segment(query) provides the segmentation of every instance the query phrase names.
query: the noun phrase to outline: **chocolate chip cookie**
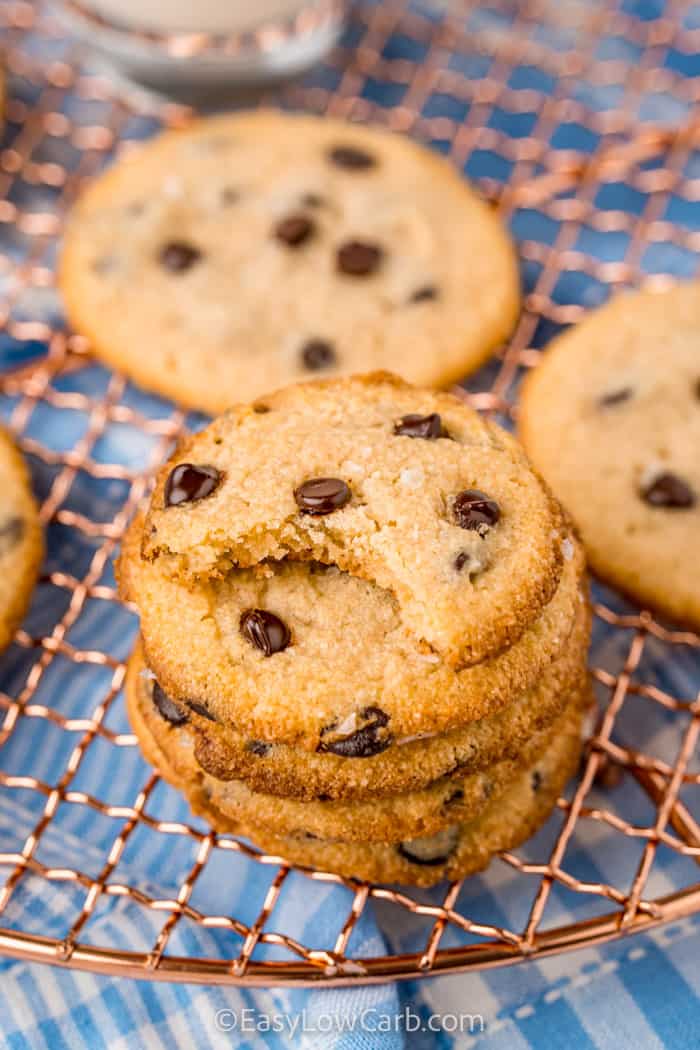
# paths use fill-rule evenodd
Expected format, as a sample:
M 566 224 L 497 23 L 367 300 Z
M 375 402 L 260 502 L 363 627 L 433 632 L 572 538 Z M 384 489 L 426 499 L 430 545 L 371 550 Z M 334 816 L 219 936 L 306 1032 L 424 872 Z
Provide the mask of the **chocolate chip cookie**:
M 475 369 L 510 332 L 519 310 L 519 282 L 513 248 L 496 215 L 445 160 L 403 136 L 323 118 L 267 110 L 202 119 L 179 131 L 167 132 L 118 162 L 87 189 L 75 208 L 66 233 L 59 278 L 70 322 L 89 339 L 97 355 L 148 388 L 211 414 L 300 378 L 388 368 L 425 385 L 447 385 Z
M 552 598 L 562 573 L 568 533 L 559 506 L 531 468 L 518 444 L 505 431 L 481 418 L 457 396 L 419 390 L 391 376 L 381 374 L 295 385 L 248 406 L 237 406 L 181 446 L 158 476 L 144 529 L 142 552 L 172 574 L 184 579 L 224 576 L 229 571 L 287 558 L 319 562 L 378 585 L 394 600 L 401 626 L 428 658 L 457 669 L 479 663 L 514 644 Z M 247 638 L 257 662 L 272 659 L 281 664 L 294 659 L 295 640 L 277 629 L 279 650 L 270 657 Z
M 276 801 L 261 798 L 259 811 L 251 804 L 252 822 L 245 817 L 243 805 L 224 813 L 215 800 L 231 786 L 222 785 L 200 771 L 192 760 L 191 731 L 185 722 L 180 725 L 171 720 L 175 711 L 166 707 L 167 719 L 161 714 L 165 704 L 152 682 L 139 671 L 138 656 L 130 666 L 127 693 L 130 718 L 145 756 L 157 766 L 162 776 L 185 794 L 194 812 L 204 817 L 217 831 L 246 835 L 268 852 L 278 854 L 293 863 L 375 881 L 395 881 L 425 886 L 470 874 L 485 867 L 495 852 L 520 845 L 546 819 L 565 783 L 575 770 L 581 753 L 581 729 L 585 703 L 583 697 L 569 704 L 552 728 L 540 757 L 528 768 L 513 775 L 488 797 L 469 821 L 451 820 L 432 833 L 394 841 L 343 841 L 337 838 L 321 838 L 304 828 L 294 834 L 278 835 L 265 821 Z M 318 814 L 322 808 L 319 803 L 296 803 Z M 399 810 L 402 827 L 410 826 Z M 371 820 L 371 802 L 365 808 Z
M 581 731 L 583 716 L 581 709 L 573 706 L 559 722 L 543 754 L 532 766 L 521 773 L 471 821 L 448 826 L 431 836 L 394 843 L 350 843 L 308 837 L 276 836 L 263 826 L 242 831 L 268 853 L 279 855 L 295 864 L 377 882 L 394 882 L 428 887 L 446 879 L 453 880 L 484 870 L 497 852 L 515 849 L 534 833 L 548 818 L 567 782 L 577 769 L 582 749 Z M 199 808 L 215 826 L 227 831 L 227 821 L 212 804 L 205 785 Z
M 197 748 L 202 765 L 222 778 L 244 777 L 260 790 L 303 798 L 325 796 L 346 798 L 389 793 L 432 781 L 457 767 L 473 769 L 526 739 L 536 726 L 556 714 L 560 691 L 585 662 L 589 625 L 580 582 L 583 566 L 581 550 L 573 539 L 557 594 L 516 644 L 495 658 L 457 672 L 426 656 L 401 629 L 394 603 L 386 592 L 338 570 L 301 562 L 266 563 L 263 570 L 233 570 L 222 580 L 188 587 L 168 578 L 138 555 L 142 519 L 136 518 L 124 542 L 119 571 L 123 593 L 139 607 L 149 665 L 168 694 L 188 708 L 190 720 L 202 730 Z M 272 607 L 296 642 L 271 659 L 249 639 L 250 611 L 264 605 L 267 617 Z
M 544 750 L 547 740 L 556 730 L 553 710 L 545 727 L 532 732 L 508 758 L 501 758 L 480 771 L 440 778 L 422 789 L 350 802 L 325 800 L 303 801 L 257 791 L 241 779 L 223 780 L 209 774 L 198 762 L 198 751 L 194 742 L 191 714 L 186 705 L 173 702 L 147 668 L 138 645 L 129 663 L 126 688 L 130 720 L 146 754 L 158 766 L 164 761 L 182 777 L 202 776 L 212 802 L 225 815 L 246 824 L 261 823 L 276 834 L 307 834 L 346 841 L 370 841 L 393 842 L 435 833 L 448 824 L 473 819 L 491 799 L 507 787 L 523 766 L 532 764 Z M 557 718 L 565 706 L 589 700 L 590 689 L 587 676 L 579 671 L 562 685 Z
M 232 571 L 221 579 L 185 584 L 171 579 L 139 555 L 142 519 L 136 518 L 124 542 L 118 570 L 122 594 L 138 606 L 148 662 L 169 694 L 179 701 L 197 702 L 205 718 L 261 743 L 288 744 L 319 754 L 365 759 L 389 749 L 398 740 L 456 729 L 492 714 L 532 687 L 567 645 L 580 604 L 582 561 L 580 548 L 569 538 L 563 548 L 571 553 L 554 598 L 512 647 L 478 664 L 458 670 L 445 664 L 404 629 L 397 603 L 388 591 L 330 566 L 285 560 Z M 278 649 L 274 644 L 288 638 L 288 643 Z
M 25 613 L 35 584 L 43 553 L 43 542 L 36 504 L 31 490 L 29 476 L 23 459 L 10 435 L 0 427 L 0 481 L 3 493 L 3 505 L 0 514 L 0 649 L 4 649 L 10 642 L 18 625 Z
M 695 556 L 700 542 L 700 284 L 686 284 L 661 292 L 644 291 L 619 295 L 554 341 L 525 383 L 521 402 L 520 435 L 532 460 L 577 521 L 593 570 L 640 602 L 649 605 L 673 619 L 700 627 L 700 564 Z

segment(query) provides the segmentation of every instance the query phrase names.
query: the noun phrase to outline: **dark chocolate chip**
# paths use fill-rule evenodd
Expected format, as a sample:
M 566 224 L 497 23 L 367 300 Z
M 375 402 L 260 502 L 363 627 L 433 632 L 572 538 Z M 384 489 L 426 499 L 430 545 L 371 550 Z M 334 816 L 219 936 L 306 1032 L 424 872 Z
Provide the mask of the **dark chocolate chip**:
M 327 157 L 335 166 L 343 168 L 350 171 L 362 171 L 367 170 L 375 166 L 376 162 L 375 158 L 367 151 L 357 147 L 348 145 L 340 145 L 334 147 L 328 151 Z
M 221 202 L 226 206 L 230 206 L 238 202 L 240 198 L 240 191 L 234 187 L 228 186 L 222 189 L 221 194 Z
M 188 463 L 183 463 L 177 465 L 171 472 L 165 484 L 164 498 L 166 507 L 174 506 L 188 502 L 194 502 L 207 497 L 216 490 L 222 479 L 222 475 L 216 468 L 206 465 L 196 465 Z
M 623 387 L 603 395 L 599 399 L 599 406 L 604 407 L 611 407 L 622 403 L 630 399 L 634 393 L 632 387 Z
M 442 425 L 441 417 L 437 412 L 427 415 L 409 414 L 401 418 L 394 426 L 394 435 L 405 436 L 412 438 L 433 439 L 448 436 Z
M 154 681 L 152 695 L 153 702 L 162 718 L 170 724 L 174 726 L 180 726 L 188 722 L 188 715 L 185 709 L 169 697 L 162 688 L 157 681 Z
M 459 839 L 459 829 L 453 826 L 444 829 L 432 836 L 401 842 L 397 848 L 399 853 L 406 859 L 413 863 L 426 866 L 436 866 L 446 863 L 456 847 Z
M 313 208 L 313 209 L 322 207 L 325 203 L 324 197 L 316 193 L 310 192 L 303 195 L 301 202 L 304 207 Z
M 258 402 L 253 404 L 253 409 L 254 413 L 259 414 L 266 414 L 270 412 L 270 408 L 266 403 Z
M 470 553 L 466 551 L 462 551 L 456 556 L 454 564 L 457 571 L 461 572 L 464 567 L 471 561 L 471 557 Z
M 640 489 L 640 495 L 649 505 L 656 508 L 675 509 L 685 509 L 692 508 L 696 502 L 695 494 L 688 484 L 678 476 L 670 472 L 662 472 L 651 481 Z
M 374 244 L 357 240 L 353 240 L 344 243 L 338 248 L 336 262 L 338 271 L 344 274 L 352 276 L 368 276 L 375 272 L 382 262 L 383 252 L 382 248 Z
M 291 634 L 286 624 L 278 617 L 269 611 L 261 609 L 248 609 L 241 614 L 239 624 L 241 633 L 250 643 L 260 650 L 268 657 L 287 648 L 291 640 Z
M 181 241 L 171 241 L 162 247 L 158 258 L 165 268 L 174 273 L 182 273 L 189 269 L 200 260 L 202 255 L 201 251 L 192 245 Z
M 245 746 L 247 751 L 259 757 L 264 757 L 268 755 L 272 749 L 272 745 L 264 741 L 253 739 L 248 741 Z
M 321 741 L 316 750 L 321 753 L 331 753 L 348 758 L 360 758 L 371 757 L 385 751 L 392 742 L 392 736 L 386 729 L 390 717 L 378 707 L 369 706 L 360 711 L 359 718 L 365 723 L 351 735 L 335 737 L 337 723 L 327 727 L 321 732 Z
M 308 217 L 301 214 L 294 214 L 279 221 L 274 228 L 274 234 L 277 239 L 289 247 L 298 248 L 311 238 L 315 230 L 315 223 Z
M 187 705 L 190 709 L 192 711 L 209 721 L 215 722 L 216 719 L 206 706 L 198 701 L 188 700 Z
M 352 494 L 348 485 L 340 479 L 334 478 L 314 478 L 307 481 L 294 490 L 294 497 L 297 504 L 302 513 L 317 516 L 328 514 L 343 507 L 350 501 Z
M 317 797 L 317 801 L 324 802 L 326 802 L 331 801 L 331 796 L 325 793 L 320 793 Z
M 456 523 L 462 528 L 476 531 L 483 536 L 491 526 L 496 525 L 500 518 L 500 509 L 498 503 L 481 491 L 473 489 L 474 490 L 464 490 L 455 497 L 453 507 L 453 513 Z
M 531 785 L 533 792 L 537 792 L 540 788 L 542 784 L 543 780 L 542 774 L 538 770 L 534 770 L 531 775 Z
M 464 792 L 462 788 L 456 788 L 445 800 L 445 804 L 448 805 L 454 803 L 463 801 L 464 797 Z
M 332 367 L 336 362 L 336 353 L 331 343 L 323 339 L 310 339 L 302 348 L 301 355 L 304 367 L 310 371 L 319 371 Z
M 21 541 L 25 534 L 25 522 L 20 516 L 12 516 L 0 525 L 0 556 L 4 555 L 16 547 Z
M 424 302 L 433 301 L 439 298 L 439 293 L 437 288 L 433 285 L 425 285 L 415 290 L 411 295 L 408 302 L 414 304 Z

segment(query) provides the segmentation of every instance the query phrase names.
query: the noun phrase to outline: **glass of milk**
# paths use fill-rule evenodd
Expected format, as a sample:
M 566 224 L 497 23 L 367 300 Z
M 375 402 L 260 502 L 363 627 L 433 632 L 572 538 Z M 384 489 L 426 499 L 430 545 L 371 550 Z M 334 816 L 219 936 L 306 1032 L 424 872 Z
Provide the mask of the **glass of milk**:
M 168 0 L 62 0 L 61 11 L 71 30 L 105 61 L 129 78 L 161 88 L 187 83 L 255 82 L 299 73 L 321 59 L 338 38 L 347 0 Z

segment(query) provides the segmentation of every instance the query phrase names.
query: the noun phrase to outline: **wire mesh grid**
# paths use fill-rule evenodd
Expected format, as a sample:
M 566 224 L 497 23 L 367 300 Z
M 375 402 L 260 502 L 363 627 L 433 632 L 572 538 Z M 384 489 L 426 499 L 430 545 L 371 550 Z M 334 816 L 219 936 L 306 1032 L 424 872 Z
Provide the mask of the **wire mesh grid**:
M 700 637 L 670 628 L 598 586 L 592 669 L 599 688 L 600 711 L 579 777 L 543 833 L 517 854 L 505 854 L 484 877 L 426 893 L 366 884 L 320 872 L 299 872 L 231 836 L 219 836 L 176 807 L 171 792 L 143 764 L 123 716 L 120 690 L 136 620 L 117 600 L 110 564 L 126 523 L 148 486 L 148 477 L 186 426 L 200 422 L 95 364 L 83 339 L 64 330 L 54 288 L 54 260 L 63 217 L 83 179 L 158 126 L 187 119 L 187 110 L 137 92 L 123 93 L 106 77 L 88 72 L 49 8 L 6 1 L 0 7 L 8 90 L 0 167 L 0 348 L 15 366 L 1 381 L 0 409 L 31 464 L 48 538 L 48 560 L 29 617 L 3 661 L 0 698 L 0 817 L 30 829 L 0 837 L 0 954 L 132 976 L 251 984 L 374 981 L 506 963 L 611 937 L 699 911 L 700 765 L 693 754 L 700 725 Z M 503 213 L 517 239 L 527 294 L 515 337 L 466 387 L 475 406 L 508 421 L 517 411 L 517 383 L 549 337 L 623 284 L 659 283 L 695 273 L 700 242 L 700 129 L 692 114 L 700 89 L 700 6 L 627 2 L 420 5 L 399 0 L 361 2 L 352 11 L 344 38 L 320 69 L 263 101 L 381 123 L 412 134 L 451 156 Z M 311 947 L 284 933 L 282 898 L 289 877 L 307 880 L 310 897 L 323 883 L 346 887 L 348 912 L 327 944 Z M 217 859 L 229 871 L 245 859 L 270 875 L 251 915 L 211 914 L 198 890 Z M 364 957 L 353 950 L 354 934 L 370 906 L 389 930 L 400 913 L 413 924 L 412 950 Z M 104 903 L 126 901 L 149 937 L 109 939 L 95 921 Z M 171 896 L 158 895 L 137 866 L 146 841 L 183 877 Z M 217 957 L 182 950 L 177 935 L 187 923 L 231 938 Z M 60 934 L 49 937 L 41 905 L 52 883 L 75 890 Z M 84 786 L 89 755 L 106 773 Z M 113 776 L 113 757 L 140 778 Z M 58 853 L 43 849 L 58 828 Z M 614 768 L 621 770 L 623 786 L 610 787 Z M 505 909 L 499 885 L 518 906 Z

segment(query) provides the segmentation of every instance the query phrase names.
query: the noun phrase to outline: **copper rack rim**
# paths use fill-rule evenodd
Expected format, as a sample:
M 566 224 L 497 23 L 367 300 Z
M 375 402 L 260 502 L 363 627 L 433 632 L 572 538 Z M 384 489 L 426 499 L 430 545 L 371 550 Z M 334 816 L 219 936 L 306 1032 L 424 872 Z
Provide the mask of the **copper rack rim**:
M 30 768 L 0 773 L 0 792 L 32 791 L 43 811 L 21 849 L 0 850 L 0 955 L 102 973 L 159 980 L 248 985 L 340 985 L 403 979 L 507 965 L 646 930 L 700 912 L 700 884 L 690 875 L 662 897 L 646 892 L 659 848 L 700 864 L 700 825 L 685 792 L 700 785 L 700 767 L 690 761 L 700 722 L 700 699 L 671 692 L 644 678 L 645 647 L 654 645 L 670 665 L 681 648 L 700 649 L 699 634 L 661 623 L 651 611 L 598 602 L 593 613 L 621 641 L 619 663 L 591 669 L 606 701 L 589 733 L 585 764 L 570 798 L 558 800 L 556 842 L 540 861 L 502 854 L 509 876 L 536 888 L 525 926 L 512 929 L 472 917 L 459 900 L 460 882 L 426 899 L 409 889 L 372 885 L 309 869 L 292 869 L 280 858 L 182 821 L 161 821 L 148 807 L 159 777 L 151 774 L 134 799 L 99 798 L 72 781 L 94 746 L 134 748 L 133 735 L 115 730 L 107 719 L 119 701 L 124 666 L 97 636 L 77 642 L 72 635 L 89 601 L 107 602 L 121 616 L 115 591 L 102 577 L 130 515 L 147 490 L 150 473 L 185 427 L 185 413 L 169 403 L 153 416 L 131 401 L 125 377 L 112 373 L 98 391 L 81 386 L 81 375 L 93 362 L 87 340 L 69 332 L 51 315 L 39 315 L 24 296 L 53 289 L 51 260 L 63 217 L 84 180 L 100 169 L 113 149 L 132 145 L 131 119 L 156 117 L 161 124 L 180 127 L 194 113 L 150 93 L 127 95 L 103 76 L 84 73 L 78 52 L 68 46 L 46 64 L 29 41 L 62 45 L 60 25 L 41 5 L 11 0 L 0 8 L 11 87 L 36 89 L 29 102 L 11 89 L 7 103 L 8 143 L 0 152 L 0 331 L 20 345 L 47 343 L 48 353 L 0 376 L 0 394 L 7 399 L 10 426 L 27 456 L 51 479 L 40 508 L 43 520 L 91 543 L 88 567 L 60 564 L 44 574 L 41 585 L 65 596 L 67 608 L 37 634 L 18 630 L 16 647 L 31 666 L 12 695 L 0 692 L 0 749 L 14 734 L 47 728 L 70 737 L 72 750 L 61 775 L 41 781 Z M 542 37 L 542 30 L 565 31 L 575 13 L 544 0 L 517 4 L 510 33 L 495 35 L 483 26 L 466 30 L 465 16 L 478 10 L 477 0 L 461 0 L 433 20 L 407 0 L 359 0 L 349 13 L 358 42 L 351 50 L 342 42 L 326 59 L 332 82 L 291 83 L 263 101 L 382 124 L 425 140 L 445 140 L 460 168 L 479 152 L 490 152 L 509 167 L 507 178 L 480 171 L 475 181 L 507 219 L 531 208 L 558 226 L 553 239 L 520 238 L 522 262 L 535 268 L 518 327 L 510 343 L 494 357 L 487 387 L 462 395 L 483 412 L 515 416 L 517 379 L 539 359 L 537 328 L 541 321 L 559 326 L 577 320 L 586 310 L 580 298 L 557 296 L 557 280 L 574 273 L 614 287 L 645 283 L 662 289 L 674 279 L 671 270 L 643 266 L 645 249 L 668 244 L 698 258 L 700 235 L 665 212 L 674 195 L 689 203 L 700 199 L 700 167 L 688 165 L 700 148 L 700 125 L 691 108 L 700 98 L 698 87 L 663 60 L 670 49 L 687 56 L 700 44 L 700 32 L 682 24 L 683 4 L 671 0 L 663 17 L 644 25 L 610 0 L 577 8 L 582 36 L 558 49 Z M 277 901 L 290 870 L 316 884 L 337 884 L 353 897 L 334 942 L 317 949 L 301 943 L 275 925 Z M 263 867 L 271 879 L 260 914 L 248 926 L 234 915 L 208 915 L 192 897 L 197 880 L 214 852 L 237 854 Z M 80 870 L 67 850 L 55 867 L 45 867 L 36 851 L 62 805 L 113 821 L 114 838 L 98 876 Z M 33 887 L 31 880 L 71 883 L 88 892 L 62 940 L 11 927 L 1 917 L 17 886 Z M 114 871 L 135 828 L 150 836 L 170 836 L 192 846 L 193 865 L 178 887 L 159 900 L 142 889 L 138 868 L 122 879 Z M 583 825 L 635 842 L 641 857 L 629 886 L 582 880 L 568 869 L 566 851 Z M 373 900 L 411 913 L 426 924 L 423 950 L 357 959 L 347 947 L 358 920 Z M 118 897 L 164 920 L 147 952 L 88 943 L 84 933 L 100 902 Z M 634 738 L 619 741 L 613 731 L 627 702 L 642 703 L 677 719 L 681 743 L 674 757 L 656 754 Z M 56 660 L 105 672 L 105 682 L 79 711 L 64 712 L 39 690 Z M 626 819 L 611 802 L 588 802 L 592 781 L 606 764 L 635 779 L 654 808 L 649 822 Z M 233 957 L 182 956 L 167 949 L 181 918 L 236 935 Z M 112 425 L 124 426 L 153 443 L 148 464 L 106 462 L 96 446 Z M 108 520 L 70 498 L 76 478 L 91 484 L 120 482 L 128 493 Z M 553 887 L 588 896 L 598 914 L 549 928 L 542 923 Z M 39 409 L 82 414 L 87 430 L 66 450 L 32 424 Z M 638 101 L 648 92 L 666 92 L 684 105 L 683 118 L 669 125 L 638 119 Z M 597 189 L 618 179 L 642 198 L 640 213 L 598 206 Z M 603 261 L 577 239 L 583 229 L 628 238 L 622 258 Z M 600 140 L 591 150 L 554 147 L 551 136 L 565 122 L 577 122 Z M 583 81 L 606 90 L 620 82 L 621 95 L 613 108 L 597 113 L 571 89 Z M 640 52 L 634 66 L 596 54 L 597 40 L 616 31 Z M 512 74 L 528 62 L 556 79 L 549 92 L 512 83 Z M 395 105 L 383 107 L 363 90 L 373 77 L 402 93 Z M 395 32 L 422 48 L 420 59 L 394 57 L 385 50 Z M 532 115 L 534 125 L 521 137 L 498 126 L 499 108 L 516 118 Z M 430 112 L 426 103 L 442 92 L 467 109 L 463 116 Z M 253 954 L 258 943 L 288 948 L 293 961 L 258 961 Z M 488 56 L 487 72 L 473 78 L 449 58 Z M 479 943 L 445 949 L 441 939 L 448 927 L 474 935 Z M 38 196 L 36 208 L 21 196 L 29 189 Z M 76 162 L 65 160 L 64 148 L 76 151 Z
M 111 949 L 78 943 L 72 946 L 69 958 L 63 958 L 65 942 L 52 938 L 0 928 L 0 955 L 112 976 L 173 982 L 242 986 L 289 986 L 322 983 L 324 987 L 347 987 L 358 983 L 371 984 L 468 972 L 472 969 L 493 969 L 516 964 L 524 959 L 521 951 L 505 944 L 488 943 L 440 950 L 429 970 L 422 966 L 423 953 L 417 952 L 381 957 L 352 958 L 351 973 L 342 974 L 343 963 L 319 966 L 306 962 L 249 961 L 245 974 L 239 977 L 233 970 L 235 960 L 161 956 L 156 967 L 150 964 L 150 953 Z M 622 933 L 620 912 L 611 913 L 537 933 L 526 955 L 531 960 L 581 948 L 601 945 L 619 937 Z M 624 932 L 627 936 L 649 931 L 660 925 L 683 919 L 700 911 L 700 882 L 688 890 L 669 895 L 659 900 L 660 914 L 656 917 L 640 914 Z

